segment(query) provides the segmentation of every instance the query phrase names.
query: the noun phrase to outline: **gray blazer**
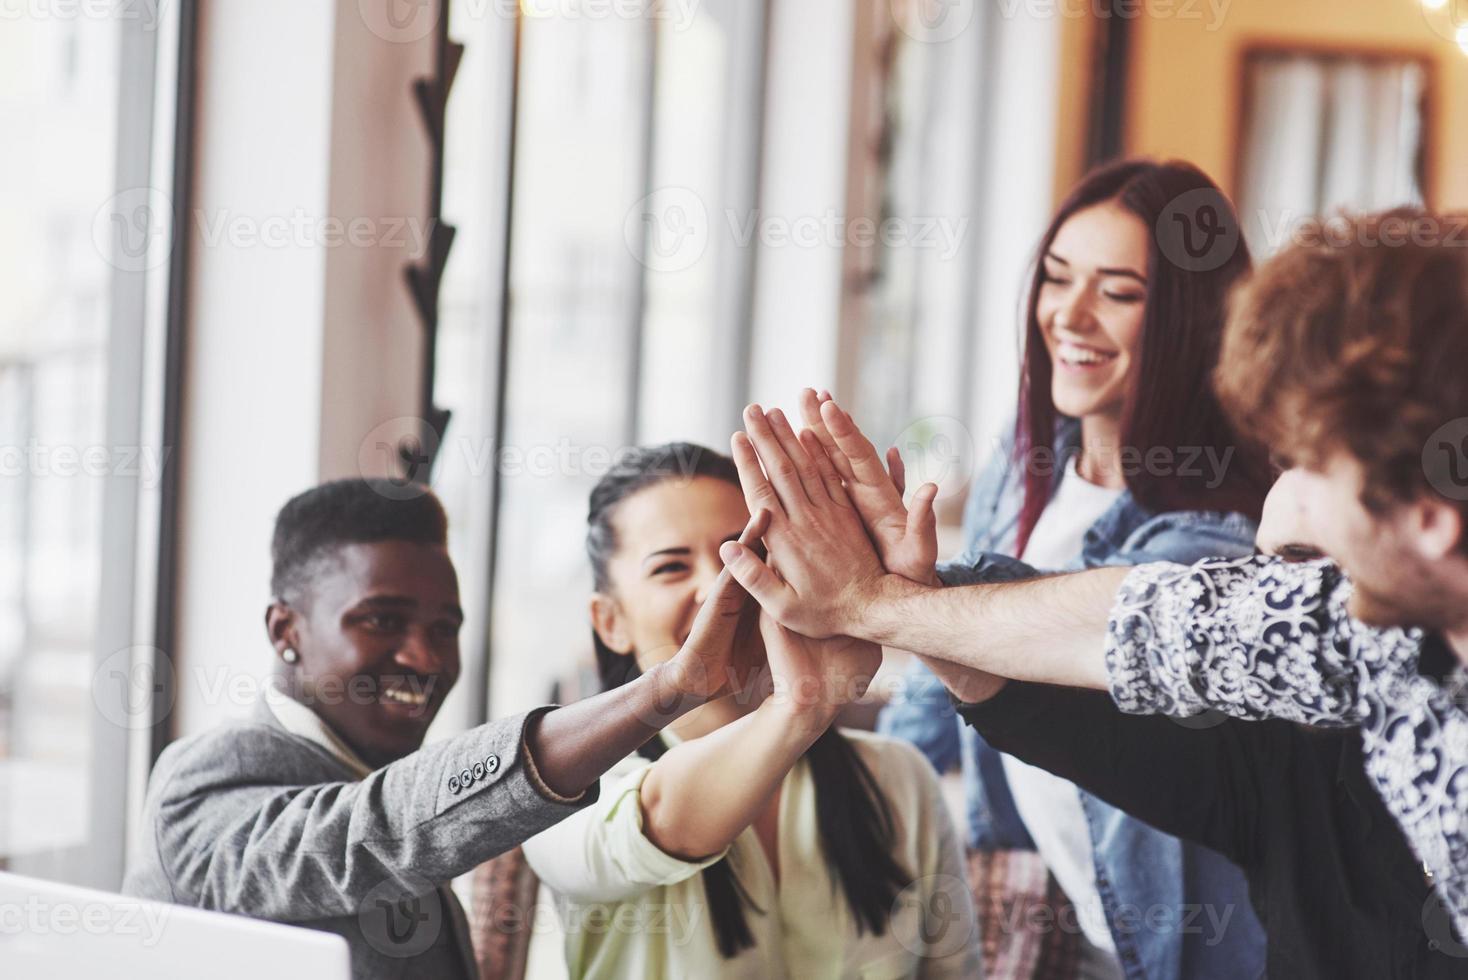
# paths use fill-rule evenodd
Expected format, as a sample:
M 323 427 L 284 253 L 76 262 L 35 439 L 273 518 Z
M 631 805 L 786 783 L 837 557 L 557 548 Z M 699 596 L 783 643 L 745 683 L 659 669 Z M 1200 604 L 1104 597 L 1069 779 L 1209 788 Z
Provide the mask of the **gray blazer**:
M 285 730 L 262 701 L 252 719 L 174 743 L 162 754 L 151 776 L 143 816 L 123 887 L 126 894 L 313 928 L 342 935 L 350 945 L 355 979 L 422 977 L 473 979 L 477 973 L 465 913 L 446 883 L 561 820 L 597 798 L 595 785 L 574 804 L 555 803 L 539 793 L 527 776 L 521 751 L 528 714 L 492 723 L 422 749 L 359 780 L 321 746 Z

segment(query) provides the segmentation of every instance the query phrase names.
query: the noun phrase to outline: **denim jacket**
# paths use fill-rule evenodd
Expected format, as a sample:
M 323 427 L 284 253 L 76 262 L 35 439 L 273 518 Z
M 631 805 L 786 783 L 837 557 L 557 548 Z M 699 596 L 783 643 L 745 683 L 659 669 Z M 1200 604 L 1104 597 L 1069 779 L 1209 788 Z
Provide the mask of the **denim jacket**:
M 1265 937 L 1250 905 L 1244 876 L 1237 867 L 1213 851 L 1160 832 L 1078 789 L 1093 844 L 1097 886 L 1127 980 L 1235 980 L 1263 975 Z M 942 682 L 917 662 L 904 677 L 904 696 L 882 711 L 878 730 L 915 743 L 941 772 L 959 763 L 963 773 L 968 807 L 968 845 L 979 850 L 1034 848 L 1005 781 L 1000 754 L 957 717 Z M 1191 564 L 1206 557 L 1252 554 L 1256 525 L 1243 515 L 1206 512 L 1149 513 L 1126 490 L 1086 533 L 1080 555 L 1066 570 L 1161 561 Z M 1012 557 L 1022 501 L 1023 474 L 1013 462 L 1012 443 L 1001 443 L 971 491 L 964 518 L 965 553 L 956 561 L 940 566 L 939 576 L 949 586 L 1033 577 L 1037 571 Z M 1062 459 L 1080 446 L 1080 423 L 1069 419 L 1057 429 L 1056 456 Z M 1226 927 L 1211 925 L 1229 915 Z M 1057 483 L 1065 467 L 1056 465 Z

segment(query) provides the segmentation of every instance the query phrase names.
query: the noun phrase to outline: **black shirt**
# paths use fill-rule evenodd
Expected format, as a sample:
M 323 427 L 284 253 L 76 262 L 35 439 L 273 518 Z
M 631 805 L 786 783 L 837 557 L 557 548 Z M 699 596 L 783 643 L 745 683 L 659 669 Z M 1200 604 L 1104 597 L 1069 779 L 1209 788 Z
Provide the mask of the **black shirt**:
M 1105 693 L 1010 681 L 992 700 L 976 705 L 958 705 L 959 714 L 994 747 L 1062 777 L 1162 831 L 1214 849 L 1244 869 L 1256 915 L 1267 933 L 1266 970 L 1274 980 L 1468 977 L 1468 948 L 1454 940 L 1446 913 L 1396 823 L 1365 774 L 1359 731 L 1305 728 L 1285 721 L 1245 722 L 1216 716 L 1187 720 L 1123 714 Z

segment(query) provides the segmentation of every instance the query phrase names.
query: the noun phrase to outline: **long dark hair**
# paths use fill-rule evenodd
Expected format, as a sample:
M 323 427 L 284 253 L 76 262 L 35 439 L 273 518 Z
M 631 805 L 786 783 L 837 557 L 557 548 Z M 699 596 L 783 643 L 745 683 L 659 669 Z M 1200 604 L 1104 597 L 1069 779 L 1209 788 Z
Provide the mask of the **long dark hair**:
M 1020 555 L 1051 497 L 1054 469 L 1033 465 L 1036 450 L 1052 447 L 1059 418 L 1051 394 L 1053 366 L 1036 313 L 1044 278 L 1044 261 L 1062 225 L 1077 212 L 1112 201 L 1138 217 L 1148 229 L 1148 279 L 1137 381 L 1126 400 L 1121 426 L 1121 445 L 1146 453 L 1150 447 L 1165 447 L 1176 453 L 1187 447 L 1227 460 L 1221 485 L 1209 488 L 1203 473 L 1158 473 L 1126 472 L 1126 486 L 1138 502 L 1153 512 L 1191 509 L 1240 512 L 1257 520 L 1270 483 L 1267 457 L 1259 445 L 1241 438 L 1229 422 L 1209 382 L 1218 359 L 1229 289 L 1248 272 L 1252 263 L 1234 209 L 1216 185 L 1194 165 L 1179 161 L 1119 160 L 1088 173 L 1060 205 L 1037 250 L 1025 317 L 1025 340 L 1014 460 L 1024 468 L 1024 494 L 1016 551 Z M 1172 232 L 1169 211 L 1191 204 L 1211 206 L 1223 236 L 1216 239 L 1227 256 L 1194 264 L 1195 272 L 1179 264 L 1187 255 L 1164 253 L 1158 239 Z M 1197 212 L 1197 207 L 1188 207 L 1184 219 Z
M 805 753 L 814 779 L 818 829 L 822 850 L 851 909 L 860 933 L 884 934 L 895 899 L 911 879 L 893 857 L 897 831 L 892 814 L 876 780 L 849 741 L 832 726 Z M 671 479 L 713 478 L 739 486 L 737 471 L 731 459 L 708 449 L 685 442 L 636 449 L 619 457 L 617 464 L 598 483 L 591 494 L 588 521 L 587 548 L 597 591 L 609 592 L 608 563 L 618 547 L 611 518 L 617 505 L 638 491 Z M 720 954 L 729 959 L 755 944 L 745 917 L 745 905 L 762 915 L 724 858 L 702 871 L 702 878 Z M 598 670 L 604 690 L 616 688 L 639 675 L 634 656 L 609 650 L 593 630 Z M 638 750 L 643 757 L 655 761 L 669 749 L 661 737 L 655 737 Z

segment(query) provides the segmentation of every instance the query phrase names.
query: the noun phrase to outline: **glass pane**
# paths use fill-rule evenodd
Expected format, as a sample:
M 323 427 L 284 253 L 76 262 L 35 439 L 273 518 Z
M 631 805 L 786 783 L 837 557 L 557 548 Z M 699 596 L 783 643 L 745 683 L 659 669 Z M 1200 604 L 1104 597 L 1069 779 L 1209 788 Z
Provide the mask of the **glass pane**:
M 501 482 L 492 637 L 491 715 L 501 717 L 545 700 L 553 684 L 589 655 L 591 637 L 582 605 L 590 585 L 583 545 L 587 495 L 629 433 L 640 269 L 626 240 L 624 225 L 629 208 L 645 193 L 645 143 L 652 36 L 648 20 L 525 17 L 522 35 L 511 247 L 509 341 L 504 441 L 496 450 Z
M 639 391 L 638 442 L 648 444 L 687 439 L 726 451 L 729 433 L 737 426 L 747 383 L 747 314 L 755 245 L 750 233 L 758 213 L 754 206 L 762 82 L 764 19 L 762 5 L 751 0 L 707 0 L 690 8 L 686 20 L 669 16 L 656 19 L 657 45 L 653 92 L 650 171 L 653 193 L 637 212 L 644 225 L 645 298 Z
M 0 212 L 6 215 L 6 234 L 0 238 L 0 595 L 0 866 L 27 873 L 65 876 L 87 846 L 91 752 L 96 712 L 92 702 L 93 642 L 97 622 L 103 477 L 94 470 L 107 455 L 104 410 L 111 268 L 104 255 L 108 229 L 96 236 L 96 217 L 113 197 L 120 21 L 108 17 L 36 16 L 8 19 L 0 38 L 0 125 L 6 136 L 6 152 L 0 155 Z

